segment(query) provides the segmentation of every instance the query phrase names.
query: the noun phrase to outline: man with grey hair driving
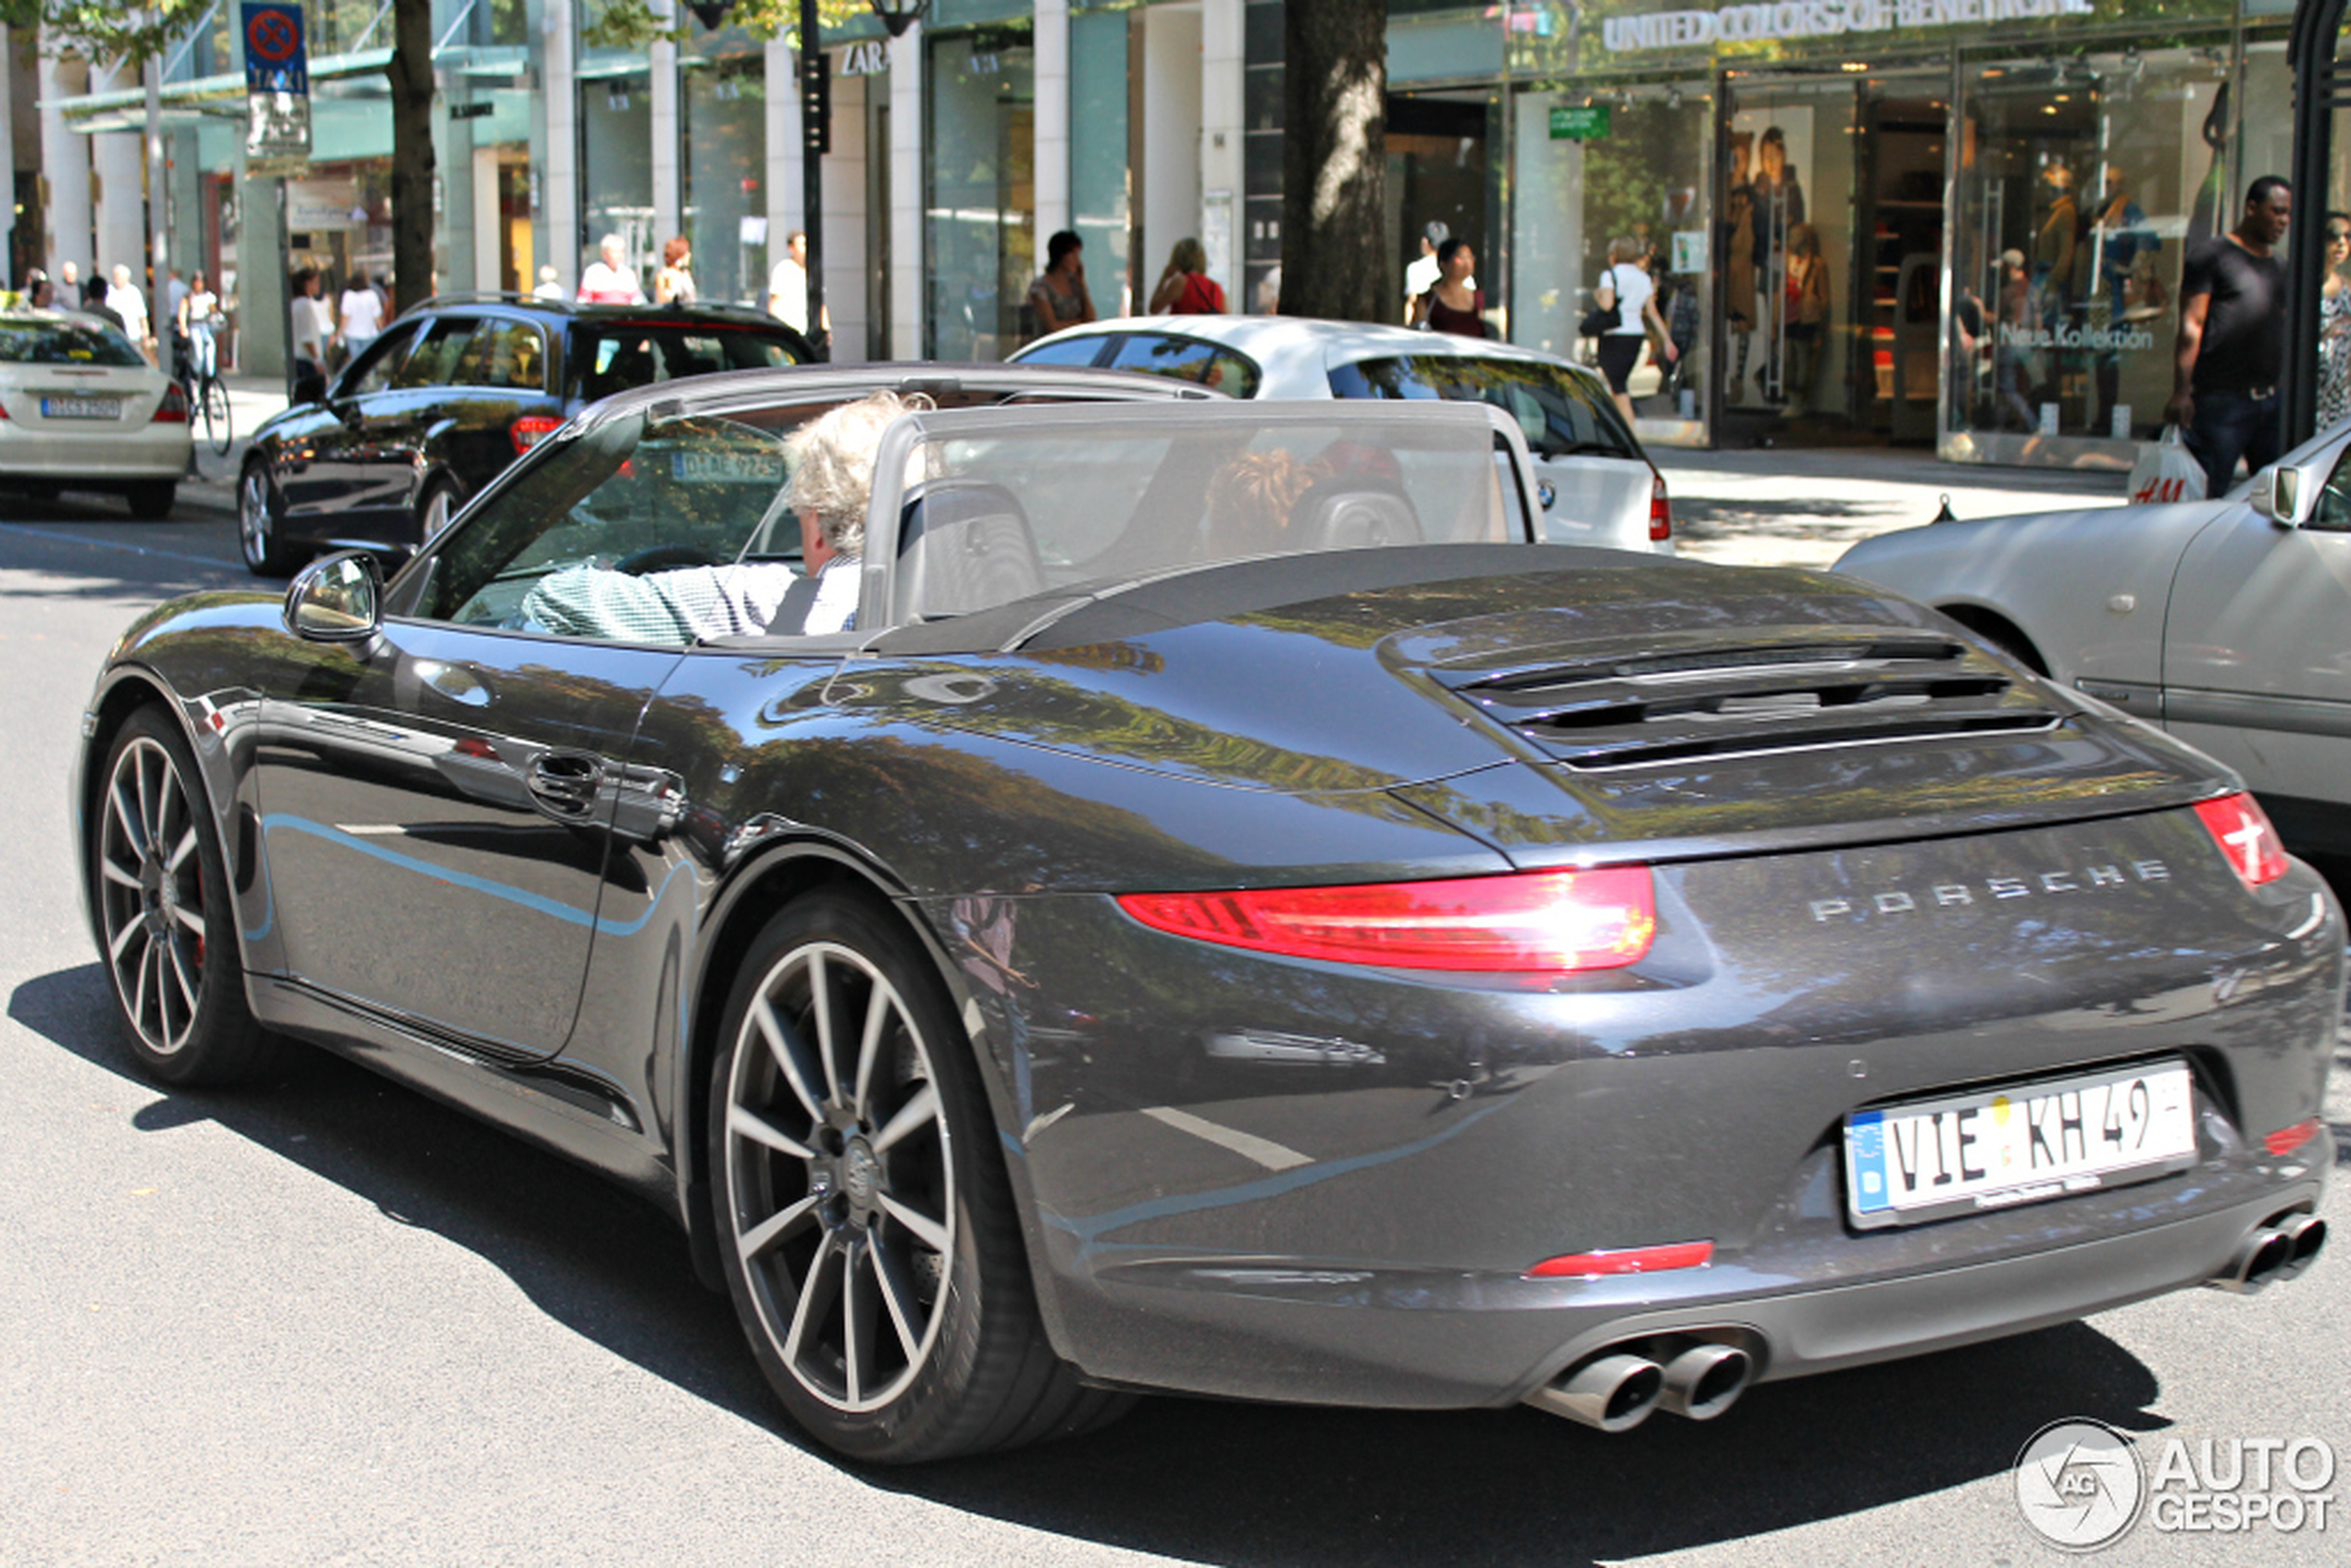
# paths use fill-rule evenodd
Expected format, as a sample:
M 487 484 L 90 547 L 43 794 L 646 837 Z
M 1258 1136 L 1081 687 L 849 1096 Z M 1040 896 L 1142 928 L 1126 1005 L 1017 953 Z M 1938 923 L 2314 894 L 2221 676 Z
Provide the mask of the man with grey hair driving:
M 791 472 L 787 499 L 800 519 L 803 576 L 788 590 L 767 631 L 775 635 L 818 635 L 854 628 L 866 513 L 871 497 L 878 446 L 886 428 L 902 414 L 932 406 L 927 397 L 905 398 L 885 390 L 835 408 L 797 429 L 784 443 Z

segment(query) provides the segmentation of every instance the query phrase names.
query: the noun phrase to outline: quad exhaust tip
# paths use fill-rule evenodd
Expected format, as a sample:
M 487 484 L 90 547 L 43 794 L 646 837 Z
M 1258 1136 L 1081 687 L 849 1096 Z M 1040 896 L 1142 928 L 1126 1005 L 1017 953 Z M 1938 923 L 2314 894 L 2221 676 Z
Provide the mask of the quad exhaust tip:
M 1628 1346 L 1615 1347 L 1578 1364 L 1563 1376 L 1527 1396 L 1526 1403 L 1610 1434 L 1629 1431 L 1660 1409 L 1696 1421 L 1710 1420 L 1726 1412 L 1745 1391 L 1755 1367 L 1748 1351 L 1733 1345 L 1703 1342 L 1686 1344 L 1662 1363 Z
M 2226 1265 L 2205 1283 L 2233 1293 L 2250 1294 L 2272 1284 L 2295 1278 L 2307 1269 L 2323 1249 L 2327 1233 L 2326 1222 L 2311 1214 L 2290 1214 L 2251 1230 L 2240 1243 Z

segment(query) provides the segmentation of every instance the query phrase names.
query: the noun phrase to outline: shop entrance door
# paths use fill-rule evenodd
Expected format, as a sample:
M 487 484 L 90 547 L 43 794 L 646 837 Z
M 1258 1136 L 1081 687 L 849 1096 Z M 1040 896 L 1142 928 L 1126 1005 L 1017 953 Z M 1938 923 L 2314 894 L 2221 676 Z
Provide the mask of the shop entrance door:
M 1714 409 L 1722 444 L 1833 444 L 1934 440 L 1937 384 L 1936 343 L 1948 119 L 1947 78 L 1939 74 L 1841 73 L 1833 79 L 1790 73 L 1732 79 L 1723 95 L 1722 180 L 1715 226 L 1718 341 Z

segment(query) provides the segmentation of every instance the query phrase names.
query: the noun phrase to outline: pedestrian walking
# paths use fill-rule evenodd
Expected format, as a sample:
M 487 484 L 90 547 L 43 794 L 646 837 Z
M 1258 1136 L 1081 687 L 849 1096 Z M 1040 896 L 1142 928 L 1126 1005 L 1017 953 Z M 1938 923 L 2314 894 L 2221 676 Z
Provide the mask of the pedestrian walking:
M 28 305 L 34 309 L 51 308 L 55 302 L 55 287 L 44 269 L 36 268 L 28 272 L 22 292 Z
M 2332 210 L 2326 215 L 2325 253 L 2327 267 L 2321 291 L 2317 425 L 2323 431 L 2351 417 L 2351 214 Z
M 121 323 L 127 335 L 152 362 L 155 345 L 152 324 L 143 293 L 134 285 L 131 269 L 127 264 L 117 264 L 112 270 L 113 285 L 106 291 L 105 303 Z
M 566 297 L 556 268 L 552 265 L 542 265 L 539 269 L 537 284 L 532 292 L 534 298 L 560 301 Z
M 128 332 L 128 327 L 122 317 L 107 301 L 108 290 L 100 279 L 93 276 L 81 281 L 80 308 L 86 312 L 97 315 Z
M 1199 239 L 1188 237 L 1176 243 L 1150 301 L 1148 313 L 1222 315 L 1227 310 L 1224 289 L 1206 275 L 1205 251 Z
M 316 268 L 305 268 L 294 274 L 294 296 L 289 312 L 296 387 L 307 379 L 322 381 L 326 373 L 326 350 L 334 330 L 334 323 L 326 302 L 320 296 L 321 280 Z
M 1414 300 L 1408 325 L 1464 336 L 1483 338 L 1487 335 L 1484 316 L 1486 301 L 1482 292 L 1474 287 L 1474 253 L 1466 241 L 1450 237 L 1437 247 L 1439 280 Z
M 379 335 L 383 322 L 383 300 L 364 270 L 355 271 L 338 299 L 339 339 L 346 360 L 357 357 Z
M 1638 263 L 1643 248 L 1641 242 L 1630 235 L 1614 238 L 1610 246 L 1610 266 L 1595 289 L 1595 305 L 1598 311 L 1615 311 L 1616 323 L 1600 333 L 1598 345 L 1598 362 L 1618 409 L 1629 428 L 1636 417 L 1629 392 L 1629 376 L 1652 331 L 1662 344 L 1668 364 L 1677 361 L 1679 352 L 1656 307 L 1652 280 Z
M 1420 255 L 1404 268 L 1403 291 L 1406 304 L 1405 324 L 1412 325 L 1414 305 L 1420 296 L 1435 286 L 1440 276 L 1440 268 L 1437 258 L 1437 248 L 1450 237 L 1449 226 L 1441 220 L 1433 220 L 1424 225 L 1420 240 Z
M 682 235 L 673 237 L 665 244 L 663 264 L 654 279 L 654 302 L 661 305 L 690 305 L 696 303 L 698 291 L 692 272 L 690 243 Z
M 806 266 L 806 236 L 803 230 L 791 230 L 786 237 L 785 255 L 771 270 L 768 292 L 768 312 L 805 336 L 809 330 L 808 283 Z
M 581 304 L 641 305 L 644 301 L 641 285 L 634 270 L 626 267 L 624 242 L 617 233 L 604 235 L 599 243 L 598 259 L 583 269 L 577 297 Z
M 2276 253 L 2291 222 L 2293 193 L 2287 180 L 2266 175 L 2251 182 L 2236 228 L 2192 249 L 2184 261 L 2180 290 L 2181 317 L 2175 346 L 2175 390 L 2165 417 L 2183 429 L 2186 445 L 2206 471 L 2208 497 L 2220 496 L 2232 483 L 2240 456 L 2257 471 L 2280 456 L 2282 433 L 2278 384 L 2283 356 L 2286 296 L 2283 262 Z

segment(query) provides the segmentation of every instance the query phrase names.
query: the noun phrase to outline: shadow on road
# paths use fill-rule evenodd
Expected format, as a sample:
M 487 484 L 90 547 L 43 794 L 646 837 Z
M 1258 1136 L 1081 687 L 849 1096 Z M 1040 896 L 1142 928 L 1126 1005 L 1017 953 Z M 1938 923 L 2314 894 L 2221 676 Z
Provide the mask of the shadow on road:
M 2092 1416 L 2130 1430 L 2160 1429 L 2157 1379 L 2142 1363 L 2096 1329 L 2078 1324 L 1931 1358 L 1759 1388 L 1724 1420 L 1701 1425 L 1664 1416 L 1611 1438 L 1530 1411 L 1398 1413 L 1153 1399 L 1087 1440 L 913 1471 L 858 1471 L 867 1485 L 1076 1539 L 1215 1563 L 1354 1564 L 1372 1559 L 1431 1564 L 1528 1560 L 1564 1566 L 1735 1539 L 1874 1508 L 2002 1474 L 2038 1426 L 2064 1416 Z M 208 1119 L 372 1203 L 392 1223 L 427 1227 L 495 1265 L 559 1324 L 710 1402 L 808 1449 L 776 1412 L 725 1302 L 693 1283 L 682 1238 L 666 1219 L 579 1169 L 321 1051 L 295 1050 L 275 1081 L 237 1094 L 165 1090 L 134 1075 L 118 1041 L 105 972 L 95 963 L 25 981 L 8 1000 L 11 1019 L 155 1096 L 130 1119 L 151 1132 Z

